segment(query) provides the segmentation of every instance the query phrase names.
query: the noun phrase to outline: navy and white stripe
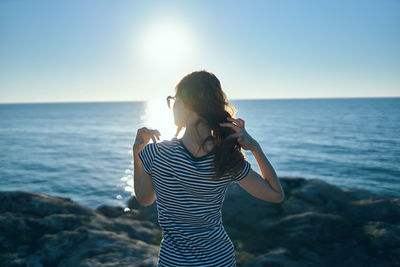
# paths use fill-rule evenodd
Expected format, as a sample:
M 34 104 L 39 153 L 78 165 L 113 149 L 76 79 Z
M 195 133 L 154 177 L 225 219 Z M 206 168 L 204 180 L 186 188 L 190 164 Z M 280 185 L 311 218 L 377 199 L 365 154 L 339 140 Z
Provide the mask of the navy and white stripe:
M 244 178 L 249 173 L 251 166 L 247 159 L 242 169 L 236 176 L 225 176 L 217 180 L 210 179 L 216 174 L 211 165 L 215 154 L 210 154 L 200 157 L 194 157 L 183 144 L 182 140 L 175 137 L 158 143 L 148 143 L 138 155 L 142 161 L 144 170 L 152 176 L 152 181 L 155 188 L 159 222 L 163 232 L 163 237 L 160 248 L 158 266 L 236 266 L 233 244 L 224 229 L 222 222 L 222 215 L 221 211 L 227 187 L 232 182 L 236 183 Z

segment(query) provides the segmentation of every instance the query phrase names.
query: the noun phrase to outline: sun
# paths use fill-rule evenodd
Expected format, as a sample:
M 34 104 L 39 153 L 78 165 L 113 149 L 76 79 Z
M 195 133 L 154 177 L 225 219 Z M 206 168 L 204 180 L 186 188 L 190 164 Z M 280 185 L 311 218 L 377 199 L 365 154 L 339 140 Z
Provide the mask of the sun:
M 139 88 L 145 88 L 141 95 L 148 95 L 151 100 L 146 102 L 145 114 L 143 118 L 142 122 L 146 127 L 159 130 L 161 134 L 161 140 L 172 139 L 178 127 L 174 124 L 173 111 L 168 108 L 166 98 L 168 94 L 174 95 L 173 91 L 166 89 L 165 93 L 162 97 L 158 97 L 164 88 L 173 88 L 185 72 L 186 73 L 199 63 L 200 40 L 199 33 L 187 23 L 176 18 L 172 18 L 160 17 L 142 26 L 140 32 L 135 33 L 135 74 L 140 84 Z M 184 128 L 179 134 L 178 138 L 185 132 Z
M 193 33 L 182 23 L 178 23 L 172 20 L 165 20 L 161 21 L 155 21 L 150 25 L 143 29 L 142 33 L 140 34 L 138 42 L 138 58 L 143 66 L 159 69 L 169 69 L 172 67 L 181 67 L 191 61 L 196 54 L 196 42 Z

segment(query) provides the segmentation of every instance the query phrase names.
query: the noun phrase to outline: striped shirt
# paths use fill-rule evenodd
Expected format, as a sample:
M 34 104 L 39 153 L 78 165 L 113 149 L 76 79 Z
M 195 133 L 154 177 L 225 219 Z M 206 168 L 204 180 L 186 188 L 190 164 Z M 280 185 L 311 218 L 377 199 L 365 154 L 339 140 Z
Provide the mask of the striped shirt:
M 225 176 L 216 180 L 210 180 L 215 174 L 211 164 L 215 154 L 211 153 L 200 157 L 194 157 L 184 145 L 181 139 L 175 137 L 170 140 L 166 140 L 156 143 L 149 143 L 138 154 L 143 164 L 143 168 L 152 178 L 152 182 L 155 189 L 159 223 L 163 234 L 159 253 L 158 266 L 236 266 L 234 251 L 234 246 L 223 227 L 221 210 L 227 187 L 230 183 L 240 181 L 247 175 L 251 168 L 250 164 L 246 159 L 244 166 L 236 176 Z

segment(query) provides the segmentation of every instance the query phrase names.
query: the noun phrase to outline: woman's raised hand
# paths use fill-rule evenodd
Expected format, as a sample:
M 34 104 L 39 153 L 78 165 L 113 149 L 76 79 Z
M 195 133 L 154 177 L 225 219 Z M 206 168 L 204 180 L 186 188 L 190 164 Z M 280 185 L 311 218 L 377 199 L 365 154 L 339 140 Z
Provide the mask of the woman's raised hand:
M 235 132 L 227 137 L 226 139 L 235 138 L 237 137 L 238 142 L 244 150 L 251 150 L 255 149 L 258 145 L 257 141 L 252 138 L 247 132 L 245 128 L 245 121 L 239 118 L 235 119 L 233 118 L 227 117 L 227 120 L 232 121 L 230 122 L 220 123 L 219 125 L 224 127 L 228 127 L 232 128 Z
M 140 151 L 141 150 L 146 146 L 150 139 L 151 138 L 155 144 L 157 142 L 156 137 L 159 141 L 160 139 L 160 135 L 161 135 L 159 131 L 155 129 L 149 129 L 145 127 L 141 127 L 143 128 L 138 129 L 136 136 L 135 142 L 132 149 Z

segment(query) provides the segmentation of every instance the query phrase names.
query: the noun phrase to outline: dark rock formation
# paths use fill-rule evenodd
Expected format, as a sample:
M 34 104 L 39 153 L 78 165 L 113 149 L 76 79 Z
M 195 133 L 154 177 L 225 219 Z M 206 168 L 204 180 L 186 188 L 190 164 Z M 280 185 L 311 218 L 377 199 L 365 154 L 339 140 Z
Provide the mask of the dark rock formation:
M 386 196 L 359 189 L 344 190 L 317 179 L 307 180 L 300 178 L 280 178 L 286 197 L 283 203 L 271 203 L 260 200 L 250 195 L 238 185 L 230 186 L 226 195 L 223 208 L 223 224 L 234 244 L 238 266 L 400 266 L 400 199 Z M 128 202 L 129 212 L 124 212 L 123 208 L 103 205 L 93 210 L 74 203 L 70 199 L 17 191 L 18 192 L 0 192 L 0 265 L 15 266 L 155 266 L 162 234 L 159 228 L 156 204 L 143 208 L 133 196 Z
M 98 212 L 73 202 L 69 199 L 28 192 L 15 191 L 11 192 L 0 192 L 0 266 L 156 266 L 159 247 L 155 240 L 160 231 L 158 227 L 149 221 L 139 221 L 134 219 L 132 214 L 121 211 L 121 207 L 99 207 Z
M 240 187 L 232 187 L 225 199 L 223 214 L 225 228 L 235 245 L 237 252 L 238 265 L 243 266 L 389 266 L 400 266 L 400 199 L 381 195 L 358 189 L 344 190 L 318 179 L 307 180 L 299 178 L 280 178 L 286 195 L 284 202 L 280 203 L 269 203 L 250 197 L 245 197 L 247 193 Z M 233 202 L 235 207 L 229 205 Z

